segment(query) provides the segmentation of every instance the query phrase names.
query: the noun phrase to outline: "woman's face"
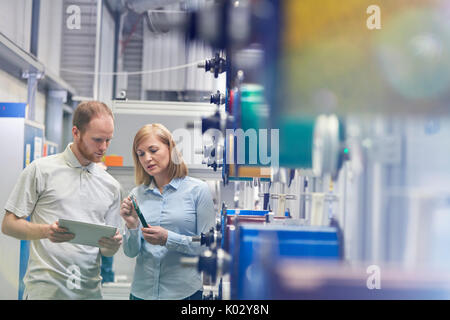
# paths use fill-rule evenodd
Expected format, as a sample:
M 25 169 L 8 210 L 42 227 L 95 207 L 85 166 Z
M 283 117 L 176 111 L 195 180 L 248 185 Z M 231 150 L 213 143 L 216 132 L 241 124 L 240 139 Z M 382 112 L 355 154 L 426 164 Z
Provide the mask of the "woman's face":
M 157 135 L 151 134 L 142 141 L 137 147 L 136 153 L 141 164 L 145 171 L 150 175 L 156 177 L 165 177 L 168 173 L 168 168 L 170 160 L 170 156 L 169 147 L 158 139 Z

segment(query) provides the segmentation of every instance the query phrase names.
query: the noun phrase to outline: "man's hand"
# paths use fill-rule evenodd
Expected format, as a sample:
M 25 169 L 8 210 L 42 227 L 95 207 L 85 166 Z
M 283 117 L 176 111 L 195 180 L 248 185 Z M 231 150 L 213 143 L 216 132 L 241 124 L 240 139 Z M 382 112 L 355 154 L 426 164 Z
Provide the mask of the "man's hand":
M 48 239 L 52 242 L 57 243 L 65 242 L 69 241 L 76 236 L 72 233 L 68 232 L 68 230 L 59 226 L 57 221 L 52 224 L 39 224 L 28 221 L 24 218 L 18 217 L 13 213 L 6 210 L 6 213 L 3 219 L 2 226 L 2 232 L 8 235 L 21 240 L 31 240 Z
M 164 246 L 166 244 L 168 236 L 168 231 L 165 229 L 159 226 L 150 226 L 147 228 L 142 228 L 142 234 L 145 240 L 151 244 Z
M 102 255 L 107 256 L 112 256 L 117 252 L 120 247 L 122 243 L 122 238 L 123 238 L 119 231 L 117 230 L 115 235 L 111 237 L 102 237 L 98 242 Z
M 59 227 L 58 221 L 57 221 L 50 225 L 47 225 L 46 236 L 51 242 L 57 243 L 66 242 L 72 240 L 75 236 L 74 234 L 69 232 L 66 228 Z

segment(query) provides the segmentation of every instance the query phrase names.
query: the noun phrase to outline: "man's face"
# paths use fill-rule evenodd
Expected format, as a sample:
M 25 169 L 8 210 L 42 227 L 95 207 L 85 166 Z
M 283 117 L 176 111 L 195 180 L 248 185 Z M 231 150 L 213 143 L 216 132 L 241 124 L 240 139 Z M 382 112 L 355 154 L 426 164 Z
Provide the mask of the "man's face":
M 92 119 L 85 129 L 83 133 L 77 129 L 77 132 L 74 137 L 74 142 L 82 156 L 87 160 L 91 162 L 100 162 L 102 158 L 105 154 L 112 138 L 113 137 L 114 127 L 113 119 L 108 115 L 100 115 L 100 116 Z

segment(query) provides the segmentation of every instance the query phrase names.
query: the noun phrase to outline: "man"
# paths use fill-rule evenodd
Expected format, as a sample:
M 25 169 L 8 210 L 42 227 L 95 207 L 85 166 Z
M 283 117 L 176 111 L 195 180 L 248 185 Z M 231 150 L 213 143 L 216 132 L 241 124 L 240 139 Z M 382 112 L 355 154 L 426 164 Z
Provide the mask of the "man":
M 65 151 L 59 154 L 35 160 L 23 170 L 5 206 L 6 213 L 2 225 L 2 232 L 10 236 L 23 240 L 31 240 L 30 253 L 27 272 L 24 278 L 25 288 L 24 299 L 101 299 L 100 255 L 112 256 L 117 252 L 122 242 L 122 237 L 119 231 L 114 237 L 100 239 L 98 247 L 68 243 L 75 236 L 57 224 L 59 218 L 120 227 L 120 184 L 104 170 L 95 164 L 100 162 L 108 147 L 113 136 L 114 124 L 112 112 L 105 104 L 95 101 L 81 103 L 74 112 L 72 133 L 74 141 L 66 147 Z M 30 221 L 25 220 L 29 215 Z

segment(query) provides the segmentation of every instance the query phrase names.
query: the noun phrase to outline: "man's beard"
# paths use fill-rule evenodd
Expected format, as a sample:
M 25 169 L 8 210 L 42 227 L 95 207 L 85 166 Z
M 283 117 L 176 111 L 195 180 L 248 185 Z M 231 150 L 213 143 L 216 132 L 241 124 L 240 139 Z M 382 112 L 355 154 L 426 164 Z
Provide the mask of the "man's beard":
M 94 162 L 100 162 L 101 160 L 102 159 L 98 160 L 94 155 L 95 154 L 90 154 L 87 148 L 85 147 L 83 139 L 81 134 L 80 138 L 80 142 L 78 145 L 78 149 L 80 153 L 83 157 L 89 161 Z

